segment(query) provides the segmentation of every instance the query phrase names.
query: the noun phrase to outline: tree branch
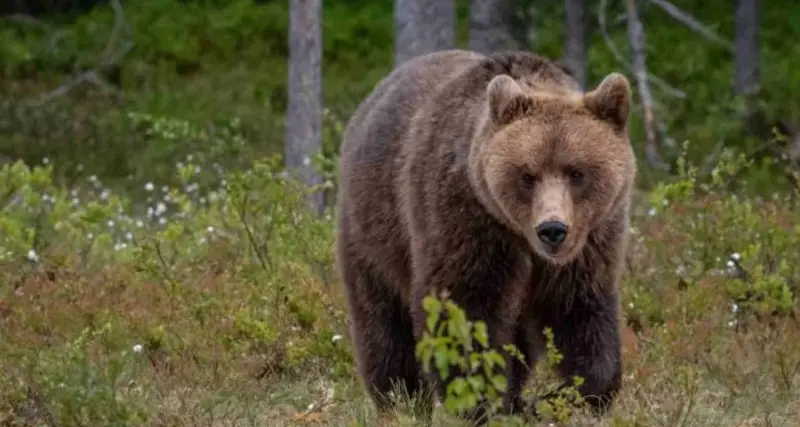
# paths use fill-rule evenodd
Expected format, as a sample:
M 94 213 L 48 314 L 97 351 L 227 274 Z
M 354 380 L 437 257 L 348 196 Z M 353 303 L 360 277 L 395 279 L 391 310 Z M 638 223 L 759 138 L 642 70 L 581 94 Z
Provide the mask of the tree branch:
M 598 13 L 598 19 L 601 33 L 607 46 L 617 61 L 629 71 L 634 72 L 631 66 L 620 53 L 607 31 L 606 18 L 606 13 L 608 0 L 600 0 L 600 3 Z M 647 74 L 646 79 L 655 84 L 671 96 L 681 99 L 685 99 L 687 96 L 685 92 L 671 86 L 663 80 L 652 74 Z
M 682 23 L 694 31 L 698 33 L 707 39 L 722 46 L 732 54 L 734 51 L 733 44 L 729 41 L 722 38 L 706 26 L 701 23 L 691 15 L 683 11 L 668 1 L 666 0 L 648 0 L 658 6 L 675 20 Z

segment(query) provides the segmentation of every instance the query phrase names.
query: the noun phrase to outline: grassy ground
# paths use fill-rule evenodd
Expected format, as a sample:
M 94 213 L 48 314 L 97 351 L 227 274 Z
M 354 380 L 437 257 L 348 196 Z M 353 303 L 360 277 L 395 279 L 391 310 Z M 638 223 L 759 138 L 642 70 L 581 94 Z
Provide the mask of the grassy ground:
M 331 218 L 313 219 L 300 210 L 297 191 L 275 173 L 280 164 L 272 158 L 259 161 L 248 171 L 217 173 L 213 185 L 191 186 L 203 173 L 187 158 L 179 172 L 184 187 L 164 189 L 141 184 L 150 195 L 150 212 L 132 213 L 125 198 L 107 191 L 100 179 L 90 177 L 72 189 L 53 186 L 48 167 L 30 169 L 20 164 L 0 170 L 3 209 L 0 219 L 0 425 L 153 425 L 321 425 L 334 426 L 375 425 L 375 413 L 354 375 L 343 300 L 333 266 Z M 785 197 L 747 198 L 723 187 L 740 166 L 731 158 L 722 165 L 710 187 L 692 180 L 691 175 L 638 197 L 634 236 L 624 288 L 626 328 L 624 390 L 613 413 L 599 425 L 796 426 L 800 417 L 800 330 L 795 319 L 799 232 L 795 203 Z M 437 425 L 458 425 L 440 406 L 436 413 Z M 578 410 L 562 425 L 583 425 L 590 420 Z M 415 425 L 409 411 L 400 411 L 393 425 Z M 554 380 L 541 366 L 545 386 Z M 533 382 L 530 393 L 543 390 Z

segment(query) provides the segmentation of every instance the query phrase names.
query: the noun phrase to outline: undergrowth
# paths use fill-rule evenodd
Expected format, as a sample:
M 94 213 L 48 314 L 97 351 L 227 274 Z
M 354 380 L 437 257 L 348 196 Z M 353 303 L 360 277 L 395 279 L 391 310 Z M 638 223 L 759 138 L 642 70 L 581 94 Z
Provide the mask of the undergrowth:
M 373 425 L 376 415 L 355 374 L 344 302 L 333 260 L 333 219 L 329 212 L 319 218 L 305 212 L 303 192 L 282 173 L 278 157 L 265 157 L 238 171 L 214 166 L 214 159 L 198 152 L 175 164 L 175 187 L 140 182 L 147 206 L 138 210 L 128 197 L 110 190 L 94 175 L 69 187 L 53 183 L 52 164 L 30 166 L 18 161 L 0 170 L 0 425 L 295 425 L 302 422 L 329 425 Z M 800 230 L 793 194 L 749 197 L 730 188 L 730 181 L 750 161 L 728 153 L 705 182 L 688 162 L 681 162 L 681 176 L 638 199 L 624 285 L 624 391 L 605 425 L 785 425 L 800 414 L 800 342 L 796 320 Z M 505 363 L 494 350 L 485 348 L 486 327 L 473 322 L 450 301 L 432 299 L 426 304 L 435 320 L 437 310 L 448 310 L 451 324 L 420 343 L 418 356 L 431 370 L 464 365 L 480 370 Z M 453 413 L 493 399 L 506 387 L 503 376 L 489 375 L 489 382 L 470 375 L 454 382 L 435 418 L 437 425 L 457 425 Z M 536 403 L 544 424 L 579 425 L 590 416 L 565 397 Z M 532 402 L 553 389 L 559 350 L 551 345 L 523 395 Z M 179 131 L 203 138 L 189 123 L 143 120 L 144 130 L 164 139 Z M 394 417 L 396 425 L 416 425 L 422 421 L 402 408 Z M 495 425 L 516 425 L 534 420 L 493 415 Z M 222 146 L 234 144 L 245 136 L 233 130 L 216 143 Z M 335 186 L 331 169 L 321 191 Z

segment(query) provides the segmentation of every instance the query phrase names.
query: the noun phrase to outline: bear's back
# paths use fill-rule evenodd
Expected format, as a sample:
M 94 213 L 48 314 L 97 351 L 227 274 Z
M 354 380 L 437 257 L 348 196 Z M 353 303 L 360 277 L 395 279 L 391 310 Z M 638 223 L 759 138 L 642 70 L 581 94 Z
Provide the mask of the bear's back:
M 338 255 L 369 264 L 384 281 L 401 284 L 409 283 L 409 235 L 406 221 L 401 216 L 401 197 L 413 190 L 411 180 L 424 180 L 424 168 L 449 169 L 454 165 L 436 159 L 446 157 L 454 162 L 463 160 L 485 98 L 486 85 L 495 75 L 506 74 L 534 85 L 543 83 L 571 86 L 575 83 L 558 67 L 536 55 L 523 52 L 505 52 L 486 56 L 478 53 L 460 50 L 449 50 L 419 56 L 400 66 L 382 80 L 356 110 L 348 122 L 340 150 L 340 174 L 337 200 L 338 232 Z M 419 176 L 403 176 L 415 168 Z M 408 168 L 411 161 L 416 167 Z

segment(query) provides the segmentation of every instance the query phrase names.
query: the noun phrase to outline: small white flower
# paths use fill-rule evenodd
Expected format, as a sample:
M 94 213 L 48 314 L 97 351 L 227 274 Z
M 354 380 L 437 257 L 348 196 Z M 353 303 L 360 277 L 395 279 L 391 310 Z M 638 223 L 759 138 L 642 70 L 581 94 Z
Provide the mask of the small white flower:
M 657 212 L 655 208 L 650 208 L 648 212 L 648 215 L 652 217 L 653 216 L 655 216 Z
M 92 175 L 87 179 L 91 182 L 95 182 L 97 181 L 97 177 L 96 175 Z
M 735 268 L 735 264 L 733 260 L 728 260 L 727 262 L 727 266 L 730 268 Z
M 130 241 L 133 240 L 133 234 L 131 232 L 127 232 L 125 236 L 126 240 Z
M 39 257 L 35 250 L 34 249 L 30 249 L 27 254 L 27 257 L 29 261 L 34 263 L 38 262 L 39 258 Z
M 160 225 L 163 225 L 167 223 L 167 219 L 164 217 L 160 217 L 158 221 Z
M 107 225 L 109 228 L 113 228 L 115 224 L 113 220 L 109 220 L 107 221 Z
M 213 226 L 208 226 L 207 228 L 207 232 L 210 233 L 214 233 L 215 229 Z
M 169 191 L 169 187 L 167 186 L 162 186 L 161 190 L 163 191 L 161 192 L 167 193 Z
M 738 261 L 741 259 L 741 255 L 737 252 L 738 253 L 733 253 L 731 256 L 732 259 Z
M 144 222 L 141 220 L 137 220 L 136 223 L 137 228 L 142 228 L 144 226 Z
M 738 312 L 738 304 L 734 303 L 732 303 L 731 308 L 732 312 L 734 313 Z
M 135 344 L 132 349 L 134 353 L 141 353 L 143 349 L 142 345 L 138 344 Z
M 144 187 L 146 191 L 153 191 L 154 189 L 154 184 L 151 182 L 147 182 Z
M 342 339 L 342 336 L 339 334 L 337 334 L 332 337 L 332 342 L 337 342 Z
M 728 324 L 729 327 L 734 327 L 736 325 L 736 321 L 735 320 L 733 321 L 729 321 Z
M 46 165 L 50 163 L 50 161 L 48 157 L 44 157 L 42 160 L 42 163 Z
M 104 189 L 99 196 L 101 200 L 106 200 L 109 196 L 110 192 L 108 189 Z

